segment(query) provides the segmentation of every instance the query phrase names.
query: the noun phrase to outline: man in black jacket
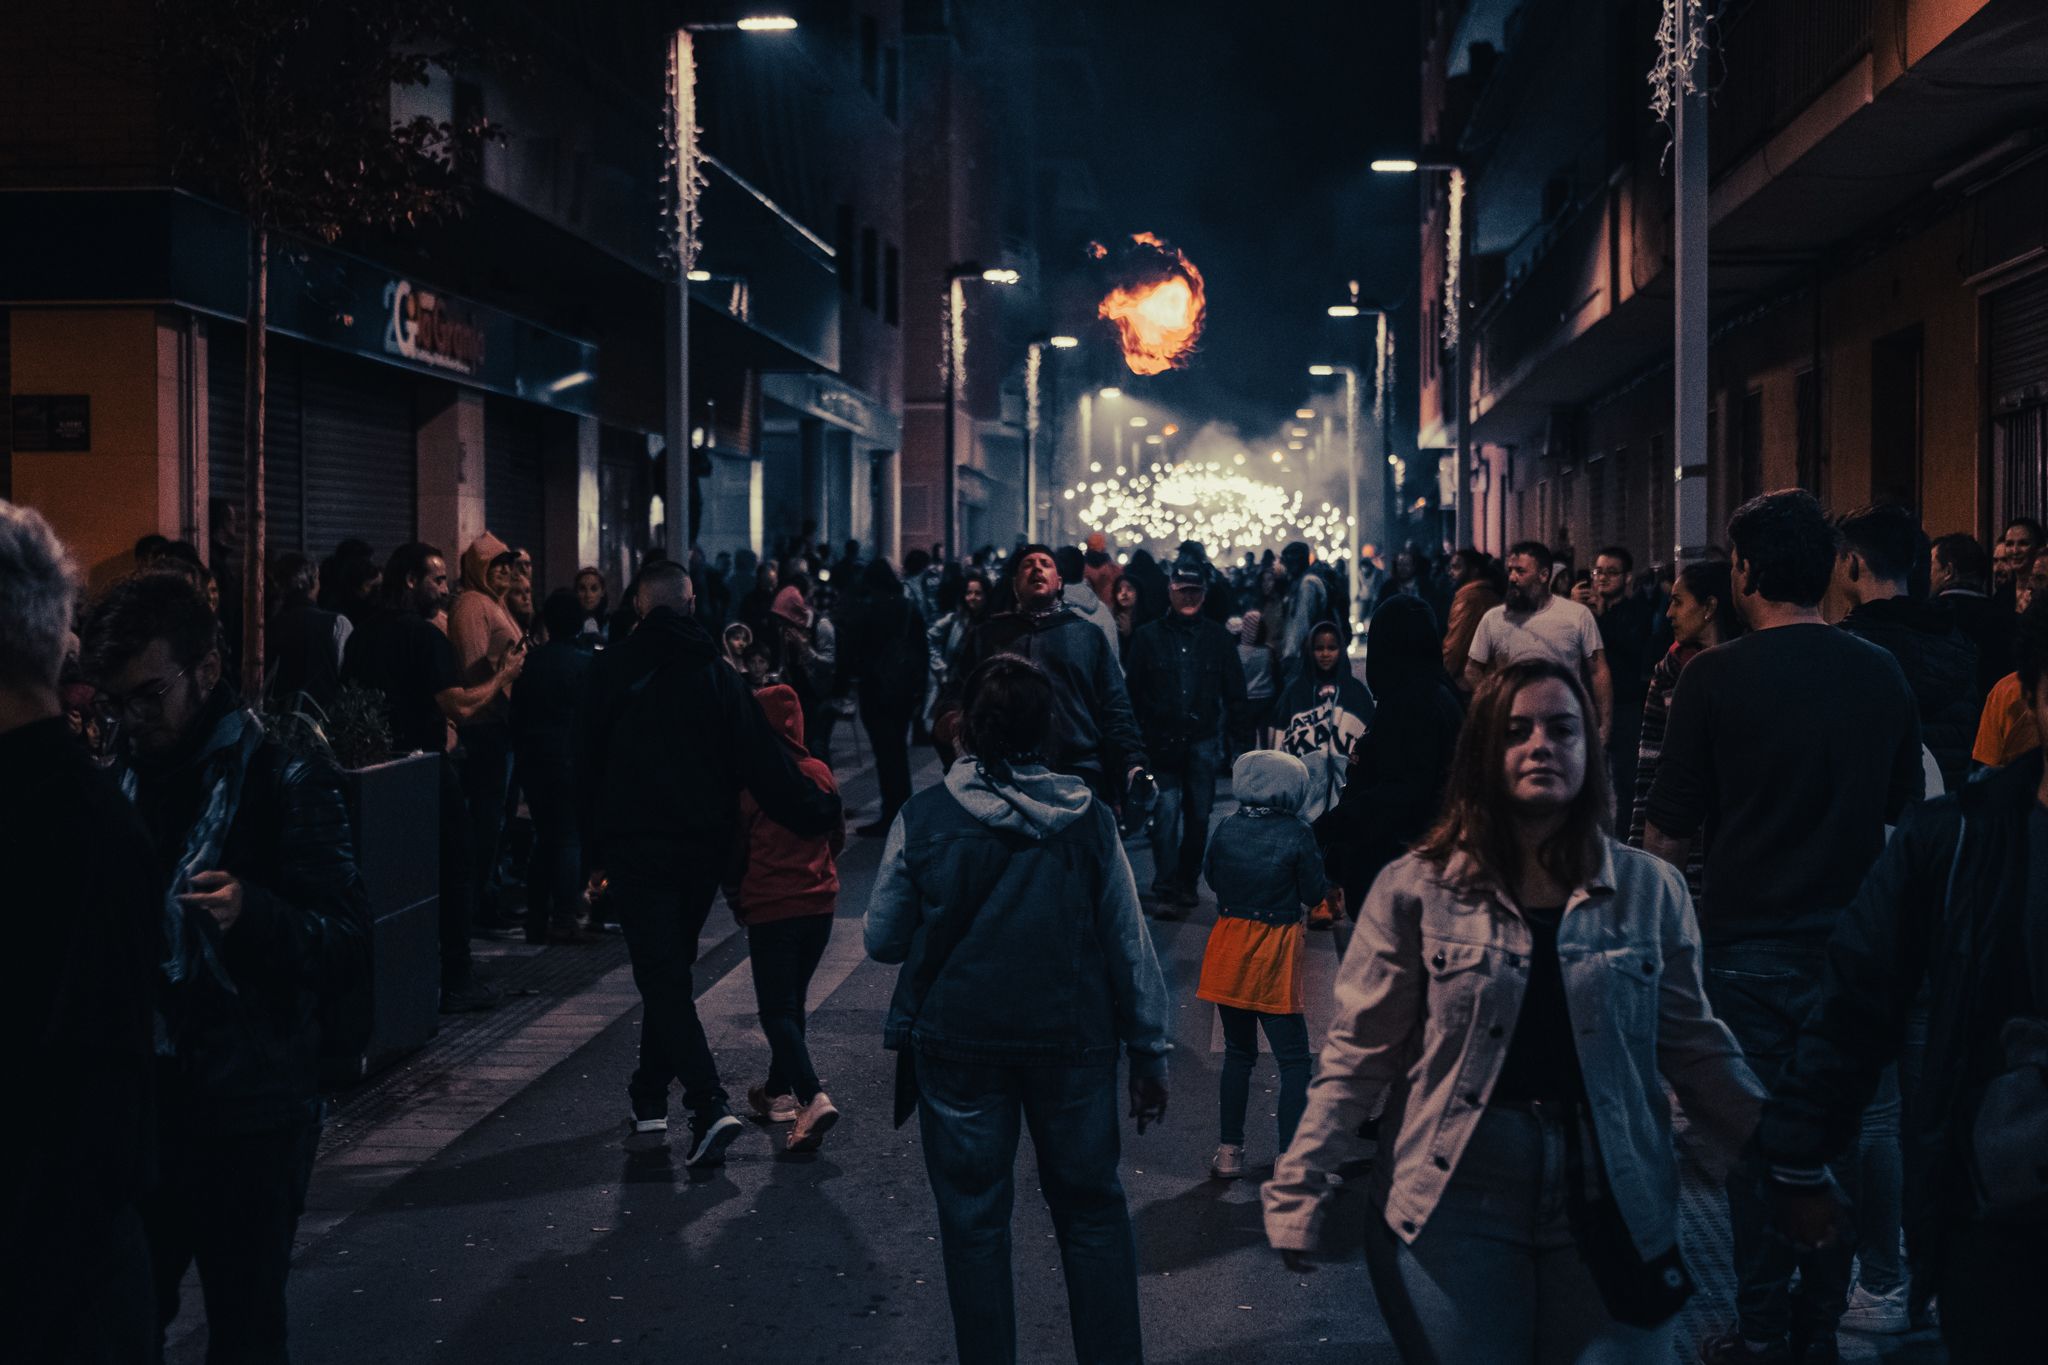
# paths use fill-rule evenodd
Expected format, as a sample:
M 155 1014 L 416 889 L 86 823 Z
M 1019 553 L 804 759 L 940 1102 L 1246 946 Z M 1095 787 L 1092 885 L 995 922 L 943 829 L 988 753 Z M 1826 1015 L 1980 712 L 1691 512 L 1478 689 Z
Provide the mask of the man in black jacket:
M 75 567 L 40 514 L 0 499 L 0 774 L 0 839 L 8 851 L 9 952 L 18 968 L 0 996 L 0 1029 L 13 1041 L 10 1119 L 0 1130 L 0 1166 L 6 1178 L 4 1237 L 10 1270 L 0 1281 L 0 1311 L 11 1359 L 111 1364 L 151 1359 L 156 1332 L 148 1251 L 139 1210 L 153 1155 L 151 994 L 161 902 L 147 836 L 129 803 L 97 767 L 63 717 L 58 688 L 79 580 Z
M 1170 609 L 1165 617 L 1140 627 L 1132 636 L 1126 682 L 1158 783 L 1159 795 L 1152 823 L 1155 868 L 1151 896 L 1161 904 L 1160 918 L 1180 918 L 1200 901 L 1196 889 L 1206 846 L 1217 778 L 1225 763 L 1224 728 L 1242 729 L 1246 722 L 1246 686 L 1234 636 L 1204 612 L 1208 586 L 1207 564 L 1183 559 L 1175 563 L 1170 582 Z
M 1034 660 L 1054 682 L 1056 703 L 1051 752 L 1044 756 L 1048 767 L 1082 778 L 1104 802 L 1115 804 L 1123 788 L 1143 775 L 1147 760 L 1119 664 L 1100 630 L 1060 603 L 1061 581 L 1053 552 L 1043 545 L 1026 545 L 1010 561 L 1011 585 L 1017 605 L 971 631 L 935 708 L 934 732 L 947 739 L 958 730 L 963 683 L 981 661 L 998 653 L 1016 654 Z
M 286 753 L 243 706 L 226 677 L 214 618 L 196 589 L 179 577 L 153 574 L 121 584 L 95 607 L 87 626 L 84 657 L 125 760 L 121 781 L 154 839 L 165 937 L 157 987 L 159 1187 L 145 1205 L 160 1328 L 176 1317 L 182 1275 L 196 1262 L 206 1298 L 211 1360 L 286 1360 L 286 1277 L 320 1126 L 321 999 L 352 990 L 368 967 L 369 913 L 342 793 L 331 767 Z
M 1993 601 L 1989 594 L 1991 556 L 1973 535 L 1958 531 L 1935 538 L 1929 553 L 1930 588 L 1936 600 L 1946 607 L 1960 630 L 1975 642 L 1979 656 L 1973 705 L 1980 712 L 1989 693 L 1999 680 L 2013 671 L 2014 611 Z
M 1833 597 L 1850 608 L 1838 623 L 1842 629 L 1888 651 L 1898 663 L 1918 704 L 1923 740 L 1933 756 L 1947 790 L 1956 790 L 1968 775 L 1971 748 L 1982 706 L 1975 693 L 1979 651 L 1942 603 L 1910 597 L 1906 583 L 1914 567 L 1927 554 L 1926 541 L 1916 518 L 1906 507 L 1889 504 L 1862 508 L 1841 518 L 1836 525 L 1840 541 L 1834 573 Z
M 2048 778 L 2038 751 L 1906 814 L 1842 918 L 1830 944 L 1821 994 L 1764 1111 L 1758 1134 L 1778 1226 L 1796 1245 L 1819 1246 L 1839 1238 L 1837 1211 L 1822 1168 L 1850 1146 L 1882 1072 L 1896 1060 L 1906 1084 L 1906 1231 L 1920 1297 L 1939 1291 L 1942 1334 L 1956 1365 L 2036 1359 L 2041 1344 L 2035 1295 L 2048 1271 L 2048 1228 L 2040 1220 L 1994 1221 L 1986 1216 L 1982 1197 L 2016 1192 L 1979 1186 L 1971 1144 L 1986 1084 L 2007 1066 L 2000 1035 L 2010 1020 L 2048 1016 Z M 2033 717 L 2048 731 L 2048 603 L 2036 603 L 2020 621 L 2018 672 Z M 1932 1004 L 1923 1057 L 1917 1057 L 1907 1023 L 1925 984 Z
M 602 869 L 632 957 L 635 981 L 644 1001 L 639 1065 L 629 1085 L 634 1127 L 639 1132 L 666 1131 L 669 1083 L 680 1080 L 692 1130 L 686 1164 L 717 1165 L 742 1125 L 731 1113 L 694 1002 L 692 974 L 701 933 L 738 834 L 738 793 L 748 789 L 770 819 L 803 836 L 824 835 L 840 817 L 840 802 L 802 776 L 739 673 L 722 661 L 717 643 L 694 617 L 691 579 L 681 566 L 666 562 L 644 570 L 637 591 L 638 627 L 605 654 L 581 724 L 581 787 L 591 864 Z

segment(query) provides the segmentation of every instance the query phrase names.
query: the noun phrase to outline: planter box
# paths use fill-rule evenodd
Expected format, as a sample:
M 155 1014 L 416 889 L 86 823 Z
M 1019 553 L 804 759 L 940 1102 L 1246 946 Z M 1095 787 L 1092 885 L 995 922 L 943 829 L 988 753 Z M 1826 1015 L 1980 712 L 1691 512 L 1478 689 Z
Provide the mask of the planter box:
M 342 774 L 360 870 L 367 889 L 372 921 L 372 1023 L 358 1079 L 422 1046 L 437 1033 L 439 1017 L 439 756 L 419 754 Z

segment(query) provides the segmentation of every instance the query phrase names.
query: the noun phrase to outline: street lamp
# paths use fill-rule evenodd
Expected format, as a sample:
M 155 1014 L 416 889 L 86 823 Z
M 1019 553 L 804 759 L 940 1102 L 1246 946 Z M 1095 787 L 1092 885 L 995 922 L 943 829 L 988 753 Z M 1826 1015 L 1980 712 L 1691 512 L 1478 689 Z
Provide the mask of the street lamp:
M 1350 536 L 1347 577 L 1350 599 L 1351 630 L 1355 638 L 1363 625 L 1360 613 L 1363 582 L 1359 548 L 1358 499 L 1357 385 L 1359 376 L 1356 368 L 1348 365 L 1317 364 L 1309 367 L 1311 376 L 1328 377 L 1341 374 L 1345 381 L 1344 415 L 1348 455 L 1347 485 L 1348 489 Z
M 1071 350 L 1079 345 L 1078 338 L 1068 335 L 1054 335 L 1028 342 L 1026 368 L 1025 484 L 1025 529 L 1027 541 L 1036 543 L 1040 538 L 1038 528 L 1038 441 L 1042 413 L 1041 392 L 1044 351 L 1049 347 L 1054 350 Z
M 943 546 L 947 559 L 957 557 L 957 453 L 956 408 L 966 349 L 963 282 L 976 279 L 996 285 L 1011 286 L 1020 283 L 1021 275 L 1013 269 L 984 268 L 977 262 L 960 262 L 948 268 L 946 283 L 947 332 L 943 354 L 944 401 Z
M 689 285 L 694 282 L 709 282 L 711 273 L 696 268 L 699 201 L 697 195 L 700 153 L 697 140 L 695 34 L 719 32 L 789 32 L 799 27 L 794 17 L 761 14 L 726 23 L 690 23 L 671 31 L 667 61 L 666 137 L 671 155 L 674 196 L 671 220 L 666 226 L 675 267 L 674 285 L 665 291 L 668 383 L 664 428 L 666 467 L 664 482 L 664 535 L 670 557 L 687 564 L 690 540 L 690 466 L 694 457 L 690 442 L 689 381 Z
M 1466 178 L 1462 165 L 1448 162 L 1423 162 L 1407 159 L 1379 159 L 1370 164 L 1374 173 L 1411 174 L 1421 171 L 1439 172 L 1448 175 L 1448 219 L 1446 230 L 1443 339 L 1454 351 L 1457 434 L 1457 505 L 1455 509 L 1454 538 L 1459 545 L 1476 541 L 1469 496 L 1471 480 L 1470 381 L 1462 283 L 1463 263 L 1470 244 L 1464 209 Z
M 1328 312 L 1332 317 L 1355 318 L 1370 314 L 1375 320 L 1374 385 L 1374 404 L 1373 421 L 1382 436 L 1382 454 L 1392 454 L 1392 437 L 1390 397 L 1393 353 L 1390 316 L 1385 308 L 1356 303 L 1356 284 L 1352 302 L 1330 306 Z M 1382 520 L 1391 500 L 1382 496 Z M 1391 534 L 1391 524 L 1382 526 L 1381 539 Z M 1355 500 L 1357 490 L 1354 485 L 1353 517 L 1357 515 Z M 1357 537 L 1362 544 L 1364 538 L 1362 527 Z

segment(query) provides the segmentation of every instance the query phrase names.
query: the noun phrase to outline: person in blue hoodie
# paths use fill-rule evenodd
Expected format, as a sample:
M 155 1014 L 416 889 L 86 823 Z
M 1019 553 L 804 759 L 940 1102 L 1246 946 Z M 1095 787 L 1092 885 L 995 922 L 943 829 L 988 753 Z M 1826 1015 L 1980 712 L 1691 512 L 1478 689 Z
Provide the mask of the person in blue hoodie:
M 905 806 L 890 830 L 868 909 L 864 942 L 873 959 L 902 965 L 885 1026 L 885 1045 L 899 1054 L 897 1123 L 917 1108 L 927 1172 L 935 1195 L 958 1358 L 993 1365 L 1017 1359 L 1010 1227 L 1020 1126 L 1028 1125 L 1062 1257 L 1077 1359 L 1093 1362 L 1141 1362 L 1135 1239 L 1118 1173 L 1117 1053 L 1128 1055 L 1130 1107 L 1140 1132 L 1164 1116 L 1171 1005 L 1112 814 L 1079 777 L 1049 771 L 1043 757 L 1053 733 L 1054 685 L 1040 666 L 1016 655 L 996 654 L 976 666 L 961 692 L 963 759 Z

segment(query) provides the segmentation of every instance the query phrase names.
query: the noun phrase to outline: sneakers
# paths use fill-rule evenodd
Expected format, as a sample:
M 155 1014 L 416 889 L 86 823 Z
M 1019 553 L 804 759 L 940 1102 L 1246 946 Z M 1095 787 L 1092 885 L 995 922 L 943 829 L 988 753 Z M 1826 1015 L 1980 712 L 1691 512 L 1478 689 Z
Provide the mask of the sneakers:
M 1698 1359 L 1701 1365 L 1795 1365 L 1795 1358 L 1789 1343 L 1782 1339 L 1760 1347 L 1748 1342 L 1738 1330 L 1731 1329 L 1701 1340 L 1698 1350 Z
M 689 1150 L 685 1158 L 685 1165 L 692 1167 L 710 1167 L 722 1165 L 726 1148 L 740 1135 L 743 1125 L 723 1104 L 713 1108 L 692 1112 L 689 1121 L 691 1138 Z
M 1242 1178 L 1245 1170 L 1243 1145 L 1223 1143 L 1216 1148 L 1210 1163 L 1210 1175 L 1219 1180 L 1236 1180 Z
M 487 1011 L 496 1007 L 501 1003 L 501 997 L 496 990 L 480 981 L 473 980 L 466 985 L 455 988 L 443 988 L 439 1004 L 439 1013 L 446 1014 L 476 1013 Z
M 636 1097 L 631 1100 L 631 1122 L 635 1133 L 665 1132 L 668 1126 L 665 1096 L 657 1100 L 646 1100 Z
M 1858 1283 L 1852 1290 L 1840 1323 L 1840 1329 L 1856 1332 L 1893 1335 L 1907 1333 L 1911 1328 L 1908 1287 L 1902 1284 L 1887 1294 L 1873 1294 Z
M 790 1152 L 809 1152 L 817 1150 L 826 1135 L 839 1118 L 839 1111 L 825 1092 L 819 1091 L 795 1116 L 795 1125 L 788 1134 L 785 1148 Z
M 753 1086 L 747 1092 L 748 1104 L 756 1116 L 765 1122 L 774 1123 L 794 1122 L 798 1119 L 800 1107 L 793 1093 L 770 1095 L 764 1086 Z

